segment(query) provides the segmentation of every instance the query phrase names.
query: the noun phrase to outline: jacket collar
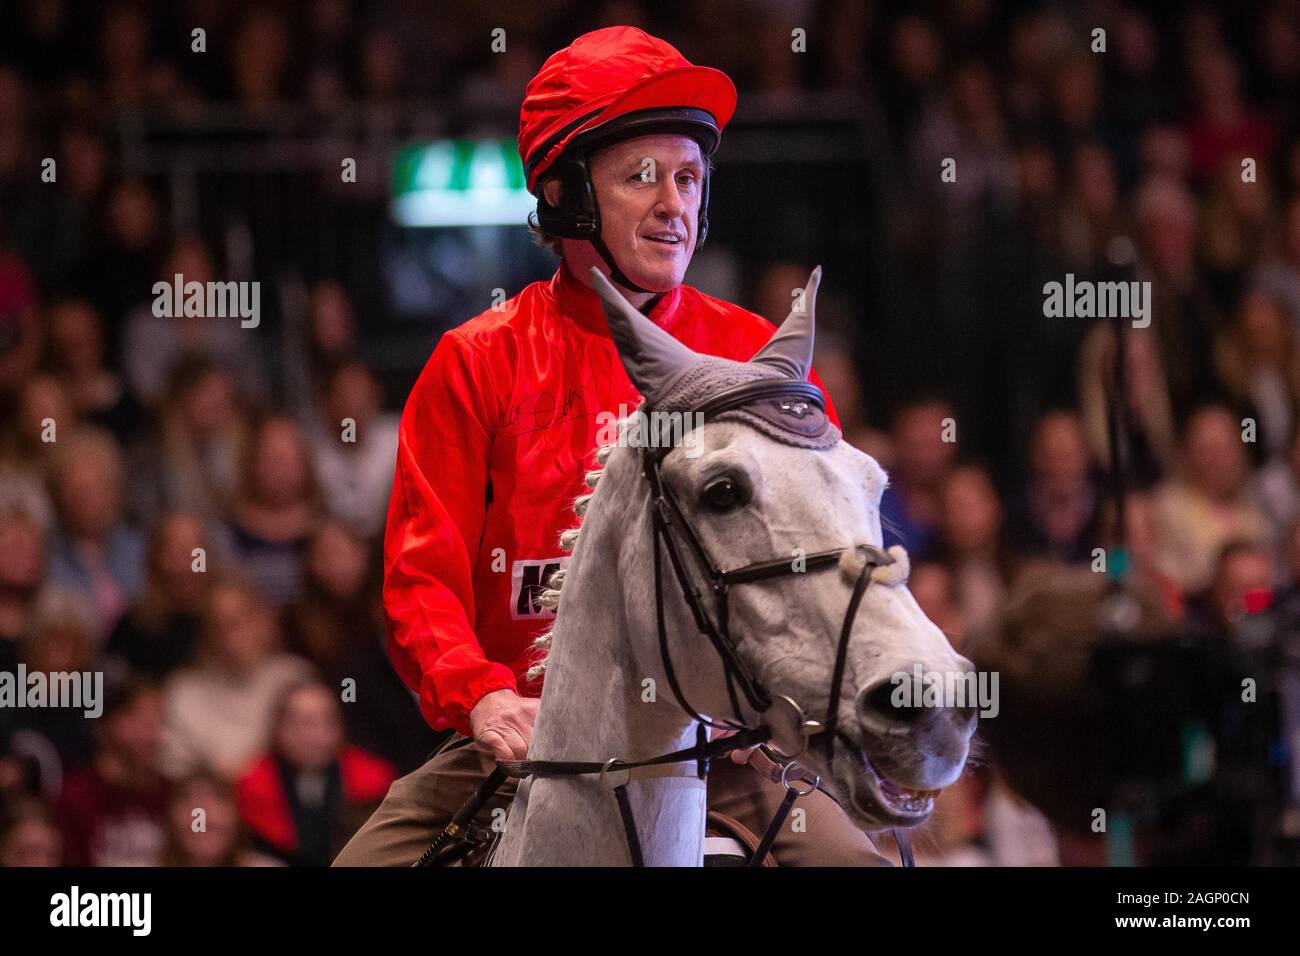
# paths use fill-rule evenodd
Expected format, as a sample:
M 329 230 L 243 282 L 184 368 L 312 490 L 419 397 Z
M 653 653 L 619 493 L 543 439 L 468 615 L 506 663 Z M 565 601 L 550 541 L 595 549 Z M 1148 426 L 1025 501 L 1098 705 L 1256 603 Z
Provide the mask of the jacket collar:
M 559 315 L 574 322 L 585 330 L 607 337 L 609 332 L 600 300 L 595 291 L 580 282 L 570 270 L 567 262 L 562 260 L 559 267 L 547 286 L 547 292 Z M 648 315 L 652 322 L 669 331 L 679 315 L 682 294 L 680 285 L 658 297 Z

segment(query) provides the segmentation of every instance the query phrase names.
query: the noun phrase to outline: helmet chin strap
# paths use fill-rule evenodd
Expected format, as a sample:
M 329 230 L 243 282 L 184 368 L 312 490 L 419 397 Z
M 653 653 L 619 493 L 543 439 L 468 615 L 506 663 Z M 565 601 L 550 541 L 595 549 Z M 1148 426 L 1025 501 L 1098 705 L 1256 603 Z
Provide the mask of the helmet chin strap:
M 622 271 L 601 235 L 597 234 L 588 240 L 610 269 L 610 276 L 613 281 L 632 292 L 650 294 L 650 290 L 645 289 L 635 283 Z

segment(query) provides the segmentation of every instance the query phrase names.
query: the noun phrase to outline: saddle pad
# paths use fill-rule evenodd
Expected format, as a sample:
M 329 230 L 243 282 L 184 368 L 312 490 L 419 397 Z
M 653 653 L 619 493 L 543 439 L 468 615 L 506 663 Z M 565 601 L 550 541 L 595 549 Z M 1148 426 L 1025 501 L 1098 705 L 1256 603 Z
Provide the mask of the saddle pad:
M 736 839 L 723 836 L 706 836 L 704 843 L 704 866 L 708 867 L 721 866 L 735 866 L 744 867 L 747 863 L 749 854 L 745 847 Z

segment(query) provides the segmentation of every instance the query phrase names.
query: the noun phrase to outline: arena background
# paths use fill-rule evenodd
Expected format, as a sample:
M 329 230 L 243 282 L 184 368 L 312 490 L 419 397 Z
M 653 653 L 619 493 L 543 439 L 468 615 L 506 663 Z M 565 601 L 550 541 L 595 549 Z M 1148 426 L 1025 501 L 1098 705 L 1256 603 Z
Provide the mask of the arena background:
M 741 103 L 716 160 L 709 240 L 687 282 L 779 321 L 813 263 L 824 265 L 817 363 L 853 441 L 890 469 L 890 531 L 911 550 L 915 596 L 958 648 L 1001 667 L 1004 685 L 1035 688 L 1037 708 L 1008 706 L 983 752 L 916 841 L 922 865 L 1286 861 L 1296 852 L 1295 710 L 1283 661 L 1300 619 L 1300 148 L 1300 5 L 1291 0 L 1182 8 L 1130 3 L 610 2 L 27 2 L 0 3 L 0 671 L 96 670 L 106 675 L 106 713 L 96 721 L 68 711 L 0 708 L 0 864 L 325 864 L 395 775 L 415 767 L 437 742 L 384 657 L 377 554 L 402 402 L 439 335 L 556 267 L 524 230 L 510 160 L 523 86 L 548 53 L 599 25 L 637 24 L 735 79 Z M 1110 669 L 1080 664 L 1107 587 L 1122 578 L 1144 599 L 1144 633 L 1163 648 L 1216 647 L 1215 655 L 1142 658 L 1164 676 L 1146 713 L 1101 708 L 1097 739 L 1127 742 L 1136 726 L 1168 726 L 1168 735 L 1083 762 L 1084 736 L 1074 715 L 1132 676 L 1132 654 Z M 1153 323 L 1125 334 L 1125 402 L 1115 401 L 1115 326 L 1095 319 L 1044 316 L 1044 284 L 1066 277 L 1151 281 Z M 349 793 L 323 795 L 303 839 L 288 849 L 253 800 L 269 766 L 314 766 L 347 752 L 358 768 Z M 174 276 L 260 282 L 260 321 L 157 319 L 153 285 Z M 1230 654 L 1255 652 L 1263 716 L 1248 725 L 1209 704 L 1243 672 Z M 1109 466 L 1111 417 L 1122 406 L 1128 439 L 1122 539 Z M 1109 831 L 1089 826 L 1096 799 L 1114 810 Z M 350 678 L 366 692 L 340 704 L 335 688 Z M 490 205 L 508 224 L 472 224 Z M 341 444 L 338 423 L 351 418 L 357 441 Z M 1116 562 L 1099 574 L 1096 547 Z M 193 575 L 195 547 L 211 564 Z

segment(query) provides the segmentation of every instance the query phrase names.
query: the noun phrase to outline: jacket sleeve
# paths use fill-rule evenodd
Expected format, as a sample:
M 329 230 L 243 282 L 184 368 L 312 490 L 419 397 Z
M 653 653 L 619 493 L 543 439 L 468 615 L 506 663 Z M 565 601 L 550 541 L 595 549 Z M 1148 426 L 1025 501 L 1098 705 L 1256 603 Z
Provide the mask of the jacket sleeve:
M 450 728 L 469 735 L 469 711 L 487 692 L 518 688 L 511 668 L 488 660 L 474 633 L 475 609 L 473 571 L 485 519 L 491 444 L 498 417 L 491 373 L 483 357 L 454 330 L 444 334 L 412 390 L 401 419 L 395 473 L 384 540 L 384 603 L 390 650 L 397 671 L 408 686 L 418 693 L 421 711 L 434 730 Z

